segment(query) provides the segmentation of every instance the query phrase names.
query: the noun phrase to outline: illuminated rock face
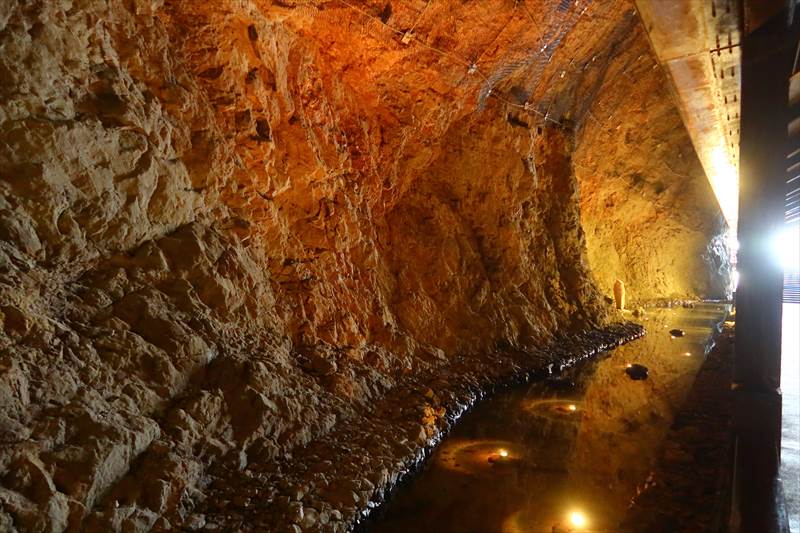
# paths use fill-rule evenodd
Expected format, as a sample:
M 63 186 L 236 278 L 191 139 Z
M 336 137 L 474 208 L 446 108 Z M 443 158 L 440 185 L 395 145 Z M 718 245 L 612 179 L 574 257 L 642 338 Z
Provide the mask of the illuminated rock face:
M 632 299 L 709 294 L 711 284 L 695 285 L 708 270 L 699 253 L 715 234 L 714 209 L 683 129 L 654 71 L 605 80 L 638 53 L 653 62 L 626 2 L 602 2 L 579 18 L 543 2 L 434 2 L 423 12 L 401 3 L 363 4 L 374 19 L 335 1 L 316 8 L 253 0 L 235 2 L 58 0 L 35 5 L 9 0 L 0 9 L 0 314 L 0 431 L 6 444 L 0 452 L 0 529 L 110 528 L 106 520 L 151 525 L 157 516 L 194 497 L 194 486 L 213 460 L 244 461 L 243 448 L 273 457 L 319 436 L 393 386 L 397 377 L 499 346 L 536 346 L 558 331 L 606 322 L 612 310 L 600 297 L 608 279 L 623 278 Z M 379 20 L 423 38 L 405 44 Z M 132 516 L 91 512 L 136 503 Z M 555 43 L 550 63 L 540 62 L 542 42 Z M 537 111 L 549 121 L 520 108 L 530 92 Z M 665 198 L 648 189 L 662 182 Z M 637 242 L 659 243 L 658 251 Z
M 637 25 L 629 35 L 589 111 L 592 117 L 577 134 L 576 149 L 573 159 L 580 187 L 581 219 L 587 240 L 589 262 L 600 289 L 610 297 L 616 278 L 625 282 L 628 301 L 689 297 L 724 298 L 729 292 L 730 265 L 725 242 L 726 225 L 670 94 L 668 82 L 652 55 L 643 30 Z

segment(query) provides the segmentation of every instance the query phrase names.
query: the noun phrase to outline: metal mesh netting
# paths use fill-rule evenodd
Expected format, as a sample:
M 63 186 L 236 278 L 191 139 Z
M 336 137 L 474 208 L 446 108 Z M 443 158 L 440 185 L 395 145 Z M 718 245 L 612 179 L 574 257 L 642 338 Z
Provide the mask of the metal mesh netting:
M 522 69 L 531 69 L 522 86 L 522 92 L 517 95 L 523 105 L 537 87 L 543 72 L 564 38 L 572 29 L 580 16 L 586 8 L 580 9 L 574 0 L 559 0 L 552 8 L 556 15 L 557 22 L 555 26 L 548 29 L 541 39 L 539 44 L 516 54 L 504 62 L 490 74 L 482 85 L 479 94 L 477 107 L 479 111 L 485 109 L 486 101 L 496 84 Z

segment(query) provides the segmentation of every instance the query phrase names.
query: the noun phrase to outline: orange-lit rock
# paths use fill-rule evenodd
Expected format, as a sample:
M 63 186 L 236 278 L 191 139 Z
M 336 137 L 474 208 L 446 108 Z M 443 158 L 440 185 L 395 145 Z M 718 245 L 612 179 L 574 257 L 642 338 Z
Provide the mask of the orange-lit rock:
M 616 315 L 601 298 L 609 279 L 624 277 L 634 299 L 711 294 L 711 281 L 697 286 L 693 277 L 708 272 L 700 255 L 717 231 L 707 187 L 627 1 L 596 2 L 580 17 L 558 11 L 545 1 L 505 2 L 359 3 L 356 10 L 341 2 L 187 1 L 58 0 L 34 3 L 8 0 L 0 15 L 0 402 L 0 529 L 150 529 L 163 514 L 190 507 L 210 464 L 247 465 L 249 455 L 276 458 L 327 433 L 335 424 L 370 406 L 402 378 L 501 347 L 539 347 L 556 333 L 604 324 Z M 564 36 L 534 80 L 541 42 Z M 405 44 L 380 21 L 413 31 L 417 39 Z M 643 56 L 640 76 L 621 74 L 636 55 Z M 537 113 L 520 108 L 529 92 Z

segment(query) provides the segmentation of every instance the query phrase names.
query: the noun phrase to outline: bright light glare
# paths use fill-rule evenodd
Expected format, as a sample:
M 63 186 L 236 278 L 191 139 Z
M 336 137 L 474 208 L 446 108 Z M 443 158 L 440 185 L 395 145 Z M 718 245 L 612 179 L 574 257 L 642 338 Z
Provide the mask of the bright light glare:
M 569 410 L 572 411 L 576 411 L 577 409 L 576 405 L 572 404 L 571 403 L 568 407 Z
M 729 230 L 727 230 L 725 237 L 726 245 L 727 245 L 732 255 L 733 260 L 738 252 L 740 245 L 736 234 Z
M 728 223 L 731 232 L 735 235 L 737 230 L 739 183 L 739 174 L 738 170 L 731 160 L 728 151 L 724 145 L 719 145 L 713 149 L 710 155 L 711 169 L 709 180 L 724 216 Z
M 773 243 L 773 254 L 786 272 L 795 272 L 800 271 L 800 224 L 793 224 L 786 227 L 782 232 L 775 236 Z
M 569 518 L 570 523 L 574 526 L 579 528 L 583 528 L 586 524 L 586 518 L 584 514 L 578 511 L 573 511 L 575 512 L 570 513 Z
M 508 455 L 508 451 L 504 449 L 500 449 L 499 452 L 498 452 L 501 457 L 507 457 Z
M 740 277 L 738 270 L 734 268 L 731 275 L 731 280 L 732 290 L 736 290 L 738 286 Z

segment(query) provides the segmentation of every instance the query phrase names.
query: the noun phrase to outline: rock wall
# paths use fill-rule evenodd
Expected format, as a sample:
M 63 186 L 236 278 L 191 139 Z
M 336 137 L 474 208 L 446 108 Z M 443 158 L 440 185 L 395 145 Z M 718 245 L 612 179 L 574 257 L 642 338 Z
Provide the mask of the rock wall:
M 726 298 L 730 296 L 730 262 L 726 241 L 727 226 L 672 99 L 668 81 L 652 56 L 644 29 L 638 23 L 613 52 L 615 58 L 610 63 L 587 114 L 587 118 L 577 133 L 577 148 L 574 155 L 575 172 L 580 184 L 581 221 L 587 237 L 588 258 L 599 288 L 610 298 L 616 278 L 625 282 L 628 301 L 639 302 L 667 298 Z
M 592 62 L 633 19 L 626 2 L 610 2 L 574 18 L 551 2 L 435 2 L 423 5 L 328 2 L 307 5 L 261 0 L 123 2 L 119 0 L 0 1 L 0 260 L 0 529 L 31 531 L 149 529 L 163 513 L 197 497 L 204 471 L 212 462 L 247 463 L 247 456 L 278 457 L 326 432 L 390 390 L 398 377 L 501 347 L 533 348 L 561 333 L 604 323 L 614 316 L 596 288 L 589 270 L 581 221 L 590 231 L 588 250 L 601 289 L 619 268 L 596 260 L 615 235 L 600 234 L 593 181 L 578 169 L 594 160 L 598 191 L 603 189 L 616 161 L 626 161 L 630 152 L 590 156 L 603 130 L 576 126 L 617 88 L 606 84 L 594 99 L 606 71 Z M 618 264 L 640 266 L 641 287 L 656 278 L 648 249 L 639 247 Z M 673 247 L 680 250 L 688 225 L 662 210 Z M 558 38 L 560 46 L 547 63 L 531 61 L 533 44 Z M 655 232 L 661 222 L 630 223 L 630 231 Z M 650 120 L 640 115 L 628 128 L 635 132 Z M 393 30 L 414 28 L 408 44 Z M 526 94 L 541 104 L 522 110 Z M 704 267 L 694 256 L 686 259 L 700 273 Z M 714 233 L 700 227 L 697 243 Z

